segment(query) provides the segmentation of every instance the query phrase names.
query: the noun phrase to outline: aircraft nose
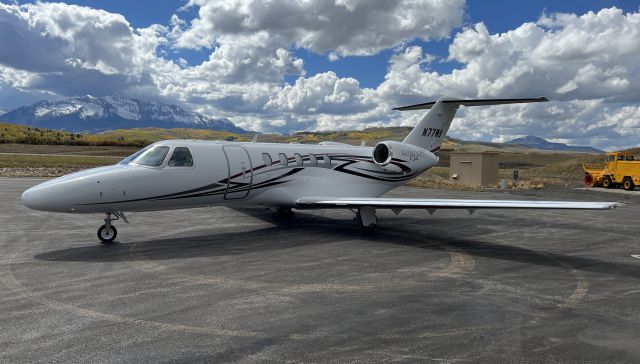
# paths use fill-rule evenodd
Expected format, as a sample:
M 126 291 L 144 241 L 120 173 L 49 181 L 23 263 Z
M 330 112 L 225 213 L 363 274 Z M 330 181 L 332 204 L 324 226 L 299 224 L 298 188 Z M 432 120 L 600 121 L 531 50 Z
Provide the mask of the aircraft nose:
M 25 206 L 29 207 L 29 208 L 38 210 L 42 210 L 43 204 L 43 199 L 40 192 L 34 188 L 30 188 L 23 192 L 22 195 L 21 200 Z
M 23 192 L 21 199 L 24 205 L 32 209 L 37 210 L 58 212 L 67 210 L 65 204 L 60 199 L 60 191 L 55 191 L 55 186 L 35 186 Z

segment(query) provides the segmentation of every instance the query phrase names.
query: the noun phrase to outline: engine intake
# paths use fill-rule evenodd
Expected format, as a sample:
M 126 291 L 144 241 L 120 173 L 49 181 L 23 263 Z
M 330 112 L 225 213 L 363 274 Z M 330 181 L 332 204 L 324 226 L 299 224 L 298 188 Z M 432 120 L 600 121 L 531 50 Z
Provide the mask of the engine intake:
M 392 157 L 391 149 L 389 147 L 385 142 L 380 142 L 374 147 L 373 154 L 373 158 L 375 163 L 382 166 L 387 165 L 391 161 Z
M 439 159 L 432 153 L 424 149 L 414 145 L 393 141 L 384 141 L 377 144 L 374 148 L 372 154 L 374 163 L 386 170 L 392 170 L 400 168 L 399 163 L 412 170 L 422 170 L 437 164 Z M 397 162 L 391 163 L 394 158 L 397 159 Z

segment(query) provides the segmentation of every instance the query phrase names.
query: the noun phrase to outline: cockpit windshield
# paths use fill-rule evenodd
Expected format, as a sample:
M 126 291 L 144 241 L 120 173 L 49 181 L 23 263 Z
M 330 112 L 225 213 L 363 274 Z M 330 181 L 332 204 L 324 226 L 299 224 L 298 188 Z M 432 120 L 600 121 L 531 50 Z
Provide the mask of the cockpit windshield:
M 150 148 L 150 146 L 148 146 L 146 147 L 141 149 L 135 152 L 135 153 L 120 161 L 118 164 L 123 165 L 127 165 L 133 160 L 141 154 Z
M 140 165 L 156 167 L 161 165 L 165 158 L 170 148 L 167 146 L 153 146 L 141 150 L 135 153 L 131 156 L 119 163 L 124 164 L 134 163 Z

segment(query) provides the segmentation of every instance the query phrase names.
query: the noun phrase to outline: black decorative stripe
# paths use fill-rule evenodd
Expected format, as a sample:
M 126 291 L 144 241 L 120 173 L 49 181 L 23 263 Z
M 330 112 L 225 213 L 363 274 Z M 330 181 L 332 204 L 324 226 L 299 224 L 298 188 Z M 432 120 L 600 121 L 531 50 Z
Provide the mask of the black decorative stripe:
M 369 179 L 387 182 L 397 182 L 405 180 L 406 179 L 392 179 L 373 176 L 362 173 L 356 171 L 348 170 L 341 168 L 339 168 L 335 169 L 340 172 L 357 176 Z
M 345 168 L 352 164 L 357 163 L 357 161 L 349 161 L 338 166 L 333 169 L 343 173 L 354 175 L 361 177 L 380 181 L 389 182 L 398 182 L 407 180 L 413 178 L 423 171 L 415 172 L 416 173 L 402 175 L 401 177 L 394 178 L 375 176 L 348 169 Z
M 379 174 L 393 176 L 402 176 L 404 175 L 403 172 L 399 171 L 378 171 L 366 169 L 365 168 L 355 167 L 355 168 L 364 172 L 376 173 Z
M 79 204 L 80 205 L 95 205 L 108 204 L 128 202 L 134 202 L 150 200 L 158 199 L 162 199 L 174 197 L 179 197 L 182 195 L 205 190 L 210 189 L 215 186 L 218 187 L 223 187 L 223 189 L 226 189 L 226 185 L 222 186 L 218 183 L 214 183 L 200 187 L 184 191 L 168 194 L 149 197 L 133 199 L 126 200 L 122 200 L 106 202 Z
M 173 197 L 173 198 L 162 199 L 160 200 L 177 199 L 182 199 L 200 197 L 213 196 L 218 195 L 222 195 L 228 193 L 225 189 L 220 191 L 212 191 L 198 194 L 194 195 L 184 196 Z M 251 191 L 255 190 L 276 185 L 291 181 L 292 180 L 286 180 L 282 181 L 275 181 L 265 184 L 255 185 L 251 187 Z M 239 192 L 243 192 L 243 190 L 234 190 L 232 191 L 230 190 L 228 191 L 234 193 Z
M 216 183 L 185 191 L 169 194 L 135 199 L 93 203 L 79 204 L 82 205 L 99 205 L 119 203 L 124 203 L 157 200 L 168 200 L 190 198 L 215 195 L 226 193 L 227 185 L 219 186 L 219 183 Z M 229 192 L 242 192 L 242 191 L 250 188 L 255 189 L 266 187 L 272 185 L 278 180 L 302 171 L 305 168 L 294 168 L 286 173 L 263 182 L 249 186 L 249 184 L 243 183 L 233 183 L 237 186 L 229 188 Z M 204 192 L 212 186 L 222 187 L 216 190 Z M 275 184 L 287 182 L 288 181 L 281 181 Z M 198 193 L 194 193 L 194 192 L 202 192 Z

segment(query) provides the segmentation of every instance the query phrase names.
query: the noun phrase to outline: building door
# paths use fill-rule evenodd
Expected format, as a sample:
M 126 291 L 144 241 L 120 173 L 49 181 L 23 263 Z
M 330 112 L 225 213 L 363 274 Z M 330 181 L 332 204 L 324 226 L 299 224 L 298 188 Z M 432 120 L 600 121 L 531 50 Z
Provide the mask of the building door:
M 252 183 L 252 164 L 248 153 L 245 148 L 240 146 L 226 145 L 222 147 L 228 164 L 228 170 L 227 187 L 224 198 L 228 200 L 245 198 L 249 194 Z
M 461 161 L 460 164 L 460 182 L 465 185 L 475 185 L 474 180 L 472 162 L 470 161 Z

